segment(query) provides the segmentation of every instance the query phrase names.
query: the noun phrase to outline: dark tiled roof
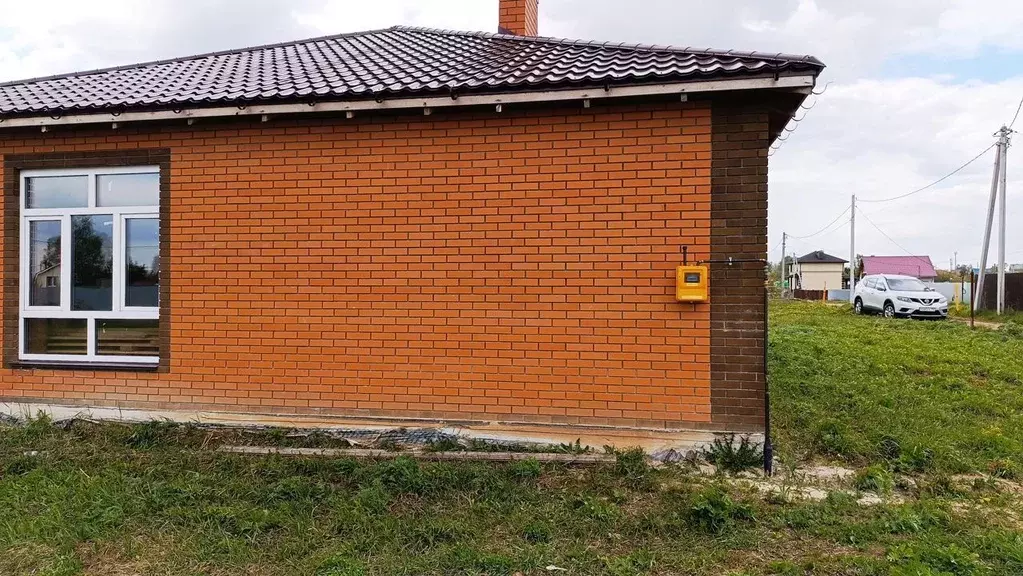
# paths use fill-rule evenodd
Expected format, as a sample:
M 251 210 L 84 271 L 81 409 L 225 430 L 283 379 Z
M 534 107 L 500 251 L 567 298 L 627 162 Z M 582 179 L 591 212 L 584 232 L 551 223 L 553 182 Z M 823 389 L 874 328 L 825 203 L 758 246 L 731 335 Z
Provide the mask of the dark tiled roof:
M 813 57 L 605 43 L 396 27 L 385 30 L 362 32 L 79 73 L 0 84 L 0 115 L 27 115 L 108 110 L 171 109 L 187 106 L 365 99 L 394 96 L 515 91 L 656 82 L 735 78 L 773 74 L 818 74 L 824 65 Z
M 815 251 L 798 258 L 798 263 L 846 263 L 846 260 L 833 256 L 822 251 Z

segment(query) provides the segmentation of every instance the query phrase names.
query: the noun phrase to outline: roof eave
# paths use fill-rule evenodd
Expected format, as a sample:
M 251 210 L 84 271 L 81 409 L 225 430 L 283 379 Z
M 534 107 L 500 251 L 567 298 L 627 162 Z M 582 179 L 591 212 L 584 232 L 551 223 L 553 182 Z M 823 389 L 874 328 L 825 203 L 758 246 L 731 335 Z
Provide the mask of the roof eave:
M 192 121 L 196 119 L 290 114 L 330 113 L 409 109 L 429 109 L 468 106 L 498 106 L 533 103 L 595 100 L 676 95 L 685 100 L 689 94 L 759 90 L 769 90 L 805 96 L 815 86 L 816 72 L 780 75 L 656 83 L 642 83 L 596 87 L 548 90 L 537 89 L 487 94 L 470 94 L 458 96 L 379 97 L 375 99 L 340 101 L 258 104 L 241 105 L 234 103 L 210 107 L 198 107 L 175 109 L 139 110 L 126 112 L 48 111 L 36 115 L 0 118 L 0 128 L 48 127 L 53 126 L 176 120 L 181 119 Z

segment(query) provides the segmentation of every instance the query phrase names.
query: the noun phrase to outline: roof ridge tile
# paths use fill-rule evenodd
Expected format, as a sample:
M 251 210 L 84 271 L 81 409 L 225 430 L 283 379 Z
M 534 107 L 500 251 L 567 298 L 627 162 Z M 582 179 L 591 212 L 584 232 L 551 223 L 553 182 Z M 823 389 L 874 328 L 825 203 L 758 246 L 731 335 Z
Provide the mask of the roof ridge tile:
M 732 49 L 701 48 L 621 42 L 588 40 L 540 36 L 526 36 L 476 31 L 465 31 L 403 25 L 396 25 L 386 30 L 413 32 L 454 36 L 467 36 L 483 38 L 578 46 L 588 46 L 652 52 L 663 52 L 759 58 L 791 62 L 803 62 L 823 65 L 815 56 L 781 53 L 768 54 L 754 51 L 739 51 Z

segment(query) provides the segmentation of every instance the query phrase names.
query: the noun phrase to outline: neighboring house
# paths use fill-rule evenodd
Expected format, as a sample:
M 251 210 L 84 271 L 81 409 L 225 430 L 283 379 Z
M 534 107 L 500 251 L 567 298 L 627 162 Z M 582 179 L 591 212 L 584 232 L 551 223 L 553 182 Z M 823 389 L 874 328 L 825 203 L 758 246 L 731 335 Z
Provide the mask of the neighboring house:
M 764 298 L 769 148 L 812 89 L 823 65 L 811 57 L 537 38 L 537 0 L 502 0 L 500 26 L 515 36 L 396 27 L 0 85 L 0 153 L 3 161 L 4 291 L 19 283 L 18 230 L 30 218 L 62 221 L 65 250 L 74 245 L 76 290 L 91 290 L 105 305 L 63 297 L 61 307 L 39 309 L 5 293 L 0 406 L 54 405 L 132 408 L 183 420 L 220 411 L 255 414 L 248 422 L 315 416 L 336 423 L 357 417 L 404 427 L 437 423 L 574 426 L 610 434 L 616 429 L 762 432 L 764 425 Z M 710 263 L 710 302 L 681 304 L 674 299 L 675 271 L 687 246 L 690 260 Z M 158 267 L 158 298 L 131 299 L 141 288 L 152 287 Z M 125 263 L 158 261 L 160 265 L 135 270 Z M 66 268 L 60 290 L 71 285 Z
M 59 284 L 61 272 L 61 268 L 59 264 L 48 267 L 35 274 L 32 280 L 32 301 L 38 305 L 49 306 L 60 306 L 59 291 Z
M 857 278 L 865 275 L 878 274 L 889 274 L 913 276 L 923 281 L 934 282 L 938 276 L 929 256 L 862 256 Z
M 38 288 L 51 288 L 58 287 L 60 276 L 60 265 L 56 264 L 42 270 L 34 275 L 33 282 L 34 286 Z
M 843 285 L 843 273 L 845 269 L 846 260 L 827 254 L 822 251 L 815 251 L 798 258 L 793 266 L 790 284 L 794 289 L 813 290 L 841 289 Z

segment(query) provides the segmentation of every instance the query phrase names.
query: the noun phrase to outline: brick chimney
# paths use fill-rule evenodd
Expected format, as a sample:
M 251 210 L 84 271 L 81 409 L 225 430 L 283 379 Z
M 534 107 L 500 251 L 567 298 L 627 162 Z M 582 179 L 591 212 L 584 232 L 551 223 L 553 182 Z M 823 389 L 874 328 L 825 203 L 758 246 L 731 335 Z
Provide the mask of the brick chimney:
M 499 0 L 499 33 L 523 36 L 538 36 L 538 8 L 539 0 Z

